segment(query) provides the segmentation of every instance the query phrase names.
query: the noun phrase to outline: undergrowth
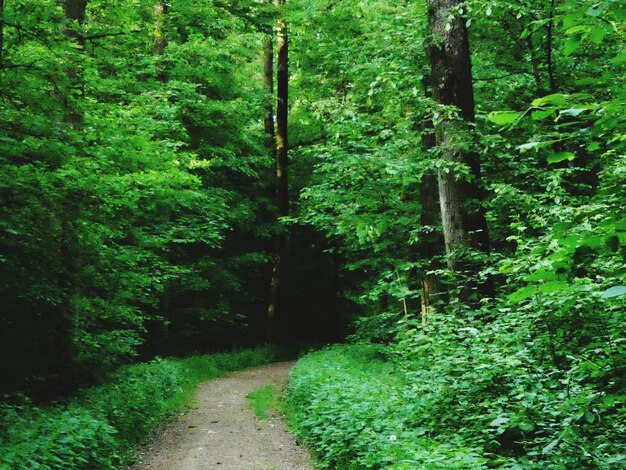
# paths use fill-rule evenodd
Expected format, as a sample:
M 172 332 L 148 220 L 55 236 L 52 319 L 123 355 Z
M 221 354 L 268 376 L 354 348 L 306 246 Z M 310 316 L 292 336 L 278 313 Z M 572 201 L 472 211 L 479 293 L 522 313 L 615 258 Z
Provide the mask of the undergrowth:
M 275 385 L 271 384 L 257 389 L 249 393 L 246 397 L 249 401 L 249 405 L 254 412 L 257 419 L 262 420 L 268 418 L 269 414 L 280 409 L 280 397 Z
M 534 356 L 532 338 L 525 344 L 522 326 L 510 324 L 508 333 L 497 321 L 480 331 L 460 319 L 448 319 L 426 335 L 415 325 L 405 329 L 393 346 L 358 344 L 334 346 L 308 355 L 301 359 L 292 372 L 287 400 L 287 410 L 294 433 L 315 451 L 322 468 L 342 469 L 473 469 L 494 468 L 517 469 L 604 469 L 625 468 L 626 458 L 622 441 L 626 425 L 623 393 L 618 390 L 602 392 L 585 376 L 585 363 L 562 375 L 544 359 Z
M 151 362 L 128 366 L 119 370 L 107 384 L 84 390 L 64 403 L 43 407 L 35 406 L 22 396 L 18 404 L 0 404 L 0 469 L 107 469 L 120 468 L 132 461 L 136 446 L 145 440 L 157 423 L 183 407 L 201 381 L 217 377 L 227 372 L 272 362 L 283 354 L 277 349 L 269 346 L 242 351 L 190 357 L 182 359 L 157 359 Z

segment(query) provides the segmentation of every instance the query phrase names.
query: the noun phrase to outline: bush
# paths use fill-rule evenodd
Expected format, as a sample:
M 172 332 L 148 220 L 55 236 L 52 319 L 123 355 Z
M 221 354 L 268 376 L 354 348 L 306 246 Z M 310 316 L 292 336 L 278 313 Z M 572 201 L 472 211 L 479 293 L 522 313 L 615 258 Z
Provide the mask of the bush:
M 156 424 L 174 411 L 181 408 L 201 381 L 216 377 L 230 371 L 272 362 L 281 355 L 276 348 L 263 347 L 257 349 L 178 359 L 161 359 L 125 367 L 113 375 L 109 383 L 82 391 L 64 403 L 41 408 L 33 406 L 28 399 L 22 398 L 20 404 L 0 404 L 0 469 L 109 469 L 122 467 L 132 461 L 135 447 L 147 438 Z
M 392 468 L 397 469 L 501 468 L 520 469 L 543 469 L 582 468 L 605 469 L 620 468 L 626 461 L 621 440 L 626 430 L 623 394 L 600 389 L 590 378 L 595 372 L 582 362 L 564 374 L 543 358 L 534 358 L 533 343 L 523 322 L 502 318 L 478 330 L 469 321 L 458 318 L 439 318 L 437 329 L 426 334 L 415 325 L 404 325 L 395 346 L 347 345 L 337 346 L 307 355 L 296 365 L 290 379 L 287 410 L 295 433 L 315 450 L 323 468 L 344 469 Z

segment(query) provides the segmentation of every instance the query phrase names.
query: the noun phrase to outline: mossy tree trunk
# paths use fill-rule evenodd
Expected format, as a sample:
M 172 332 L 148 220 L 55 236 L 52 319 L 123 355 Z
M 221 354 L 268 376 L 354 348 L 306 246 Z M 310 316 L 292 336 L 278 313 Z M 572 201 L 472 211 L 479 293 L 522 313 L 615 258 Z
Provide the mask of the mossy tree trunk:
M 473 291 L 478 290 L 480 295 L 492 295 L 492 287 L 490 282 L 476 282 L 481 266 L 472 252 L 480 251 L 485 253 L 489 252 L 489 240 L 486 221 L 481 202 L 482 196 L 480 186 L 480 160 L 478 154 L 472 151 L 472 124 L 475 118 L 475 110 L 469 42 L 465 20 L 461 14 L 463 2 L 459 0 L 427 0 L 430 39 L 429 37 L 428 53 L 431 69 L 433 99 L 440 107 L 435 118 L 435 141 L 443 165 L 438 175 L 439 199 L 446 251 L 448 258 L 448 267 L 459 277 L 464 278 L 458 285 L 461 300 L 469 300 Z M 464 167 L 469 169 L 468 177 L 461 176 L 458 171 Z

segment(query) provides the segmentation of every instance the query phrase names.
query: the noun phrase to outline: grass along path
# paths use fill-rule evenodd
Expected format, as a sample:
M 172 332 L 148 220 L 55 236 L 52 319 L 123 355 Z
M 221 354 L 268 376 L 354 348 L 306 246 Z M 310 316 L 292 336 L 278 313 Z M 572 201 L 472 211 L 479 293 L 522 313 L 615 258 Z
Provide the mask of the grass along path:
M 194 470 L 211 469 L 234 470 L 313 470 L 310 457 L 305 448 L 298 446 L 278 414 L 266 409 L 263 414 L 266 419 L 258 419 L 250 406 L 248 396 L 255 397 L 261 391 L 281 390 L 285 385 L 294 362 L 283 362 L 237 372 L 221 378 L 205 382 L 198 389 L 194 404 L 189 411 L 181 414 L 178 420 L 165 428 L 141 453 L 141 463 L 133 468 L 140 470 Z

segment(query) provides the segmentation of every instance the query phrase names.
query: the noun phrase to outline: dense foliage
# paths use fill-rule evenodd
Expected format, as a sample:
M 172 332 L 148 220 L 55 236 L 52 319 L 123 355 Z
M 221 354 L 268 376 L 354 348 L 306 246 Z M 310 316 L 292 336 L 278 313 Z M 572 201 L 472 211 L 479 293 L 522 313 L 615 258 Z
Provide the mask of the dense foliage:
M 423 244 L 441 231 L 440 221 L 424 225 L 424 183 L 432 172 L 454 171 L 460 179 L 468 178 L 468 168 L 448 166 L 426 142 L 432 118 L 446 112 L 429 97 L 425 4 L 373 2 L 318 3 L 305 10 L 302 49 L 307 51 L 298 79 L 306 97 L 295 105 L 305 129 L 324 137 L 322 142 L 297 151 L 297 157 L 314 169 L 302 193 L 301 211 L 296 220 L 324 231 L 343 261 L 342 290 L 356 319 L 355 340 L 385 344 L 384 353 L 394 365 L 373 365 L 360 348 L 325 352 L 302 361 L 292 382 L 296 429 L 318 451 L 325 466 L 343 468 L 438 468 L 491 466 L 517 468 L 612 468 L 623 465 L 624 402 L 626 359 L 623 330 L 626 296 L 624 187 L 625 69 L 623 46 L 626 12 L 620 2 L 554 2 L 551 6 L 538 2 L 466 2 L 462 8 L 469 24 L 477 118 L 466 148 L 479 154 L 484 165 L 481 179 L 491 242 L 490 256 L 475 253 L 483 268 L 479 276 L 494 279 L 498 295 L 460 303 L 457 293 L 469 279 L 446 268 L 443 250 L 425 259 Z M 436 276 L 439 287 L 434 311 L 420 311 L 424 275 Z
M 626 429 L 623 388 L 613 379 L 607 392 L 600 378 L 589 378 L 589 371 L 600 372 L 592 362 L 580 361 L 565 372 L 535 356 L 537 346 L 529 335 L 528 324 L 504 316 L 479 332 L 470 321 L 450 318 L 440 330 L 423 333 L 408 329 L 404 338 L 394 347 L 361 344 L 336 347 L 311 354 L 300 360 L 291 377 L 288 408 L 295 434 L 314 449 L 323 468 L 357 469 L 366 468 L 428 469 L 433 468 L 620 468 L 626 461 L 622 437 Z
M 194 356 L 183 359 L 157 359 L 151 362 L 124 367 L 116 372 L 105 385 L 86 389 L 66 403 L 43 407 L 33 406 L 28 402 L 5 404 L 0 407 L 0 468 L 93 469 L 121 468 L 132 460 L 136 444 L 143 442 L 160 420 L 183 405 L 200 382 L 231 371 L 268 363 L 277 360 L 283 354 L 276 348 L 265 347 L 251 350 L 202 356 Z
M 621 0 L 405 0 L 171 1 L 156 0 L 9 0 L 0 3 L 0 178 L 0 391 L 32 396 L 35 404 L 98 382 L 119 379 L 114 370 L 140 358 L 218 349 L 265 339 L 266 317 L 278 304 L 277 337 L 344 338 L 349 331 L 358 346 L 321 352 L 304 360 L 292 382 L 295 428 L 317 449 L 325 466 L 378 468 L 385 465 L 535 468 L 608 468 L 625 464 L 619 440 L 626 428 L 626 340 L 623 327 L 626 308 L 626 9 Z M 10 435 L 34 443 L 55 434 L 70 415 L 85 429 L 81 439 L 114 450 L 115 434 L 90 406 L 55 410 L 54 424 L 16 425 Z M 275 167 L 273 71 L 272 41 L 278 34 L 283 54 L 289 42 L 289 74 L 288 127 L 279 140 L 289 146 L 289 198 L 283 192 L 287 169 Z M 443 84 L 463 77 L 461 96 L 444 96 Z M 102 465 L 114 463 L 113 453 L 103 452 Z M 85 454 L 84 467 L 101 457 Z M 19 421 L 12 404 L 5 416 Z M 462 56 L 465 69 L 449 65 Z
M 167 19 L 160 33 L 168 43 L 163 52 L 155 49 L 157 15 L 154 2 L 88 2 L 85 22 L 80 27 L 66 17 L 58 2 L 30 0 L 4 3 L 4 48 L 0 105 L 0 189 L 2 196 L 0 285 L 3 307 L 0 336 L 3 388 L 36 388 L 40 385 L 83 383 L 116 367 L 141 352 L 177 352 L 224 347 L 259 338 L 244 329 L 251 318 L 262 321 L 265 233 L 263 213 L 268 211 L 269 197 L 259 197 L 271 183 L 260 177 L 271 168 L 271 159 L 262 148 L 262 130 L 256 121 L 264 97 L 260 87 L 246 79 L 256 57 L 244 44 L 261 42 L 247 22 L 210 2 L 201 7 L 182 1 L 169 2 Z M 82 40 L 67 32 L 79 29 Z

